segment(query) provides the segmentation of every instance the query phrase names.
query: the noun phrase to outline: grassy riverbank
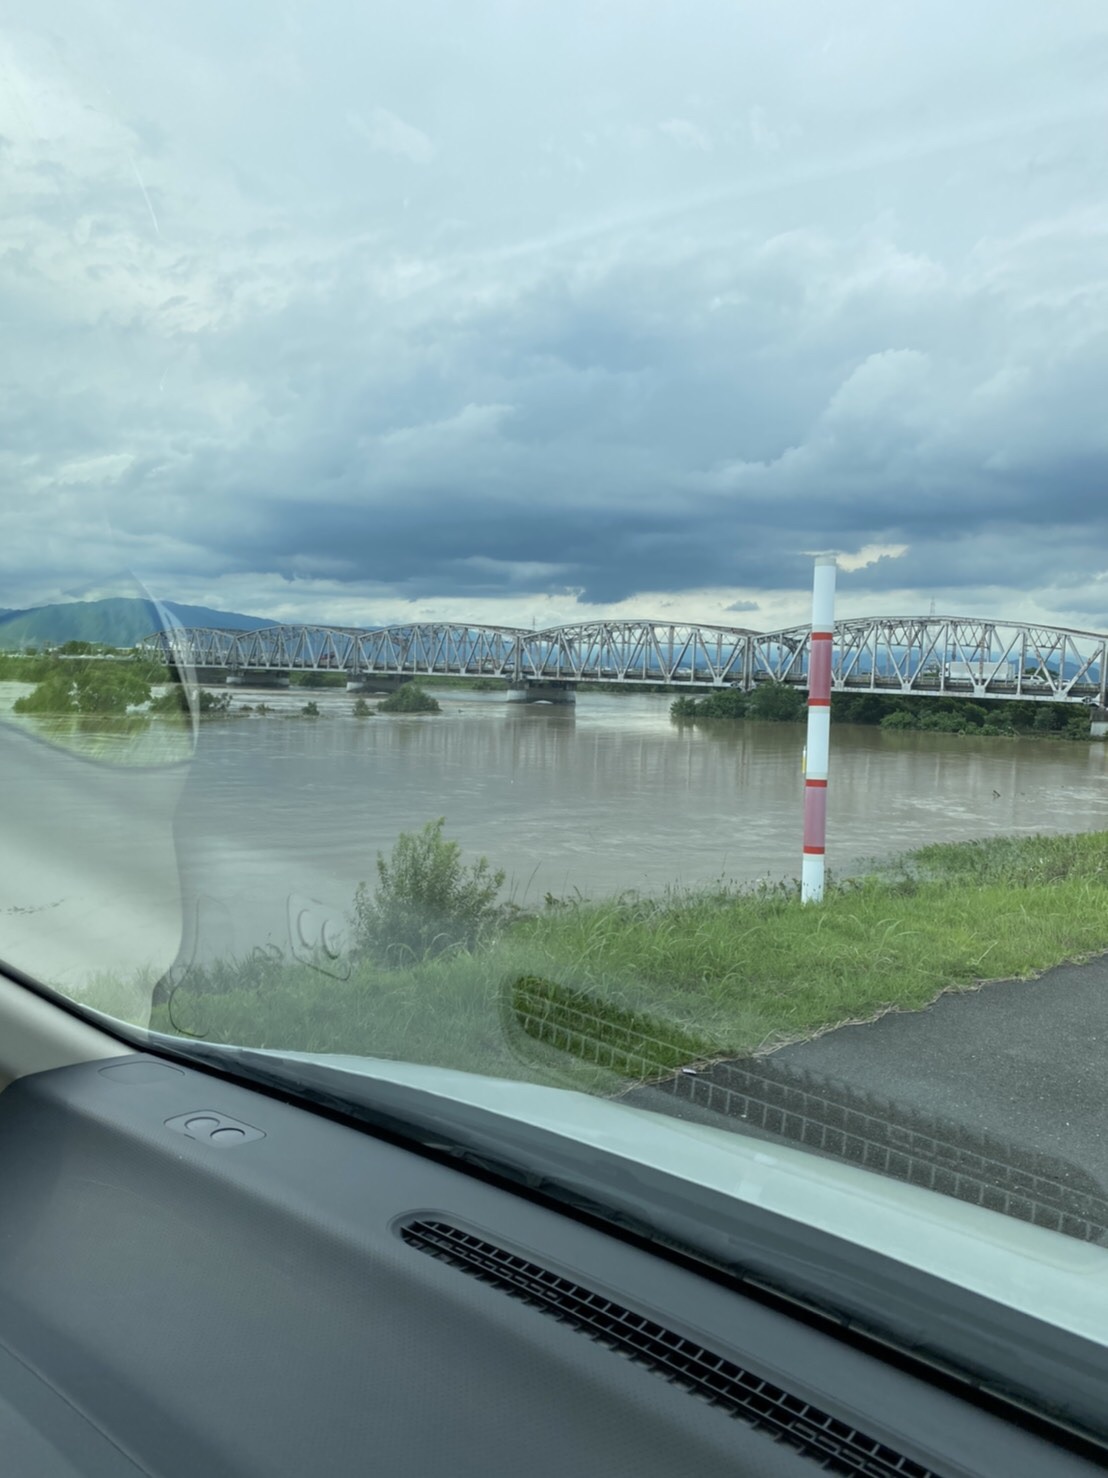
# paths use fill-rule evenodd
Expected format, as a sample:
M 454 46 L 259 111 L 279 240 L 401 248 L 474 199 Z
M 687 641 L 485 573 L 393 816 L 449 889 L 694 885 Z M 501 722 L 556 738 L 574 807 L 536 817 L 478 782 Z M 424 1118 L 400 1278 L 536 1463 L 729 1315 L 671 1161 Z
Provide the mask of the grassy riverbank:
M 485 946 L 394 969 L 359 959 L 324 972 L 297 962 L 229 964 L 179 990 L 169 1011 L 159 1007 L 153 1024 L 247 1045 L 399 1057 L 487 1072 L 598 1087 L 657 1074 L 688 1060 L 749 1054 L 891 1009 L 920 1009 L 945 990 L 1034 973 L 1108 948 L 1108 832 L 1074 836 L 1020 838 L 927 847 L 864 879 L 833 886 L 822 906 L 802 907 L 792 886 L 739 893 L 674 894 L 661 899 L 556 904 L 508 925 Z M 105 984 L 89 998 L 111 1010 Z

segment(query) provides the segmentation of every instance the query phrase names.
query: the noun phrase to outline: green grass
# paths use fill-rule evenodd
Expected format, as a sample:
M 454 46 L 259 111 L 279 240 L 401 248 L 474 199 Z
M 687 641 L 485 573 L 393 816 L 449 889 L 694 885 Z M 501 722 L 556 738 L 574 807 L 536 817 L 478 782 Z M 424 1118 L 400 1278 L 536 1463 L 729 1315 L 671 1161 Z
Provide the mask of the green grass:
M 832 886 L 823 904 L 802 907 L 794 887 L 554 905 L 510 924 L 490 945 L 392 969 L 363 959 L 342 963 L 336 975 L 299 962 L 229 962 L 180 986 L 169 1008 L 157 1008 L 153 1026 L 244 1045 L 391 1057 L 604 1091 L 626 1081 L 660 1076 L 685 1062 L 751 1054 L 893 1009 L 921 1010 L 945 990 L 971 988 L 984 981 L 1023 977 L 1108 949 L 1108 832 L 1075 836 L 1013 838 L 927 847 L 862 880 Z

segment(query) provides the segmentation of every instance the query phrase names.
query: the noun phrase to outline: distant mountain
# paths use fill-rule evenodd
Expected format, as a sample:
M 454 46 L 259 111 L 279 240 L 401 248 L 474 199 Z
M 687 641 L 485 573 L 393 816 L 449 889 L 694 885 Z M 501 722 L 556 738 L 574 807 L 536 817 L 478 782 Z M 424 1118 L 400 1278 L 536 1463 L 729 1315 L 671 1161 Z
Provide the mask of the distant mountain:
M 71 640 L 81 640 L 128 648 L 162 626 L 162 617 L 157 607 L 148 601 L 136 598 L 111 598 L 91 601 L 52 604 L 26 610 L 0 611 L 0 648 L 11 650 L 32 646 L 55 645 Z M 279 624 L 264 618 L 167 601 L 161 604 L 185 627 L 214 627 L 238 630 L 254 629 Z

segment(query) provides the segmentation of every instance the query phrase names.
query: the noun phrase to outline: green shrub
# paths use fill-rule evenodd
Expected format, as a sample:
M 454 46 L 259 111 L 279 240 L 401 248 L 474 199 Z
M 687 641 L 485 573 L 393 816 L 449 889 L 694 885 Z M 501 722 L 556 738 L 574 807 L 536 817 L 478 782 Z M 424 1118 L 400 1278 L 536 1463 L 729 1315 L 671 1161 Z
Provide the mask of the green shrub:
M 804 715 L 807 703 L 807 694 L 801 689 L 777 682 L 764 682 L 757 687 L 751 697 L 748 712 L 751 717 L 768 720 L 792 722 L 800 720 Z
M 906 709 L 897 709 L 881 718 L 880 728 L 890 730 L 908 730 L 917 728 L 915 716 Z
M 376 867 L 379 881 L 371 895 L 367 883 L 360 883 L 355 893 L 353 927 L 355 947 L 360 953 L 373 955 L 391 964 L 403 965 L 457 948 L 470 948 L 490 935 L 503 915 L 497 897 L 506 875 L 502 870 L 493 871 L 484 855 L 468 866 L 463 865 L 459 843 L 443 838 L 444 817 L 426 824 L 418 833 L 400 833 L 388 860 L 378 853 Z
M 160 716 L 176 716 L 188 711 L 189 706 L 187 692 L 183 685 L 175 683 L 169 686 L 165 692 L 152 700 L 149 707 L 149 713 Z
M 320 710 L 318 705 L 314 700 L 310 700 L 300 709 L 303 716 L 316 718 L 320 716 Z
M 379 712 L 404 714 L 413 713 L 437 713 L 441 711 L 438 701 L 413 682 L 404 684 L 379 705 Z
M 741 719 L 746 715 L 749 704 L 747 696 L 739 688 L 726 688 L 707 694 L 698 700 L 690 696 L 680 696 L 670 706 L 671 717 L 677 719 Z
M 364 698 L 358 697 L 353 706 L 353 715 L 358 718 L 364 718 L 372 715 L 372 710 Z
M 189 711 L 188 692 L 182 684 L 173 684 L 161 695 L 150 703 L 150 714 L 173 717 Z M 229 691 L 214 693 L 205 689 L 198 692 L 195 698 L 195 707 L 201 717 L 213 717 L 225 715 L 229 711 L 232 697 Z
M 16 713 L 33 715 L 125 716 L 129 707 L 136 707 L 150 701 L 150 687 L 143 677 L 120 664 L 101 662 L 62 662 L 40 681 L 32 693 L 18 699 L 13 706 Z

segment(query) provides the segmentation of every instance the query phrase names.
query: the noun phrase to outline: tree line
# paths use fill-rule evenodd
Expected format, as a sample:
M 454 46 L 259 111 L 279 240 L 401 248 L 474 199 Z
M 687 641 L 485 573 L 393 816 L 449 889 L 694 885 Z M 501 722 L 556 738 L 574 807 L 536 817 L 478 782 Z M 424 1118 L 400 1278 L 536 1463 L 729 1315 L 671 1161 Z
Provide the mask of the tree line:
M 984 702 L 955 696 L 929 697 L 911 695 L 837 692 L 832 694 L 831 711 L 833 721 L 872 726 L 894 731 L 926 731 L 1014 737 L 1023 734 L 1079 740 L 1090 738 L 1091 711 L 1084 705 L 1003 700 Z M 727 720 L 762 719 L 797 723 L 806 716 L 807 692 L 799 687 L 766 681 L 747 694 L 736 688 L 715 691 L 699 698 L 688 695 L 677 698 L 669 708 L 674 720 Z

